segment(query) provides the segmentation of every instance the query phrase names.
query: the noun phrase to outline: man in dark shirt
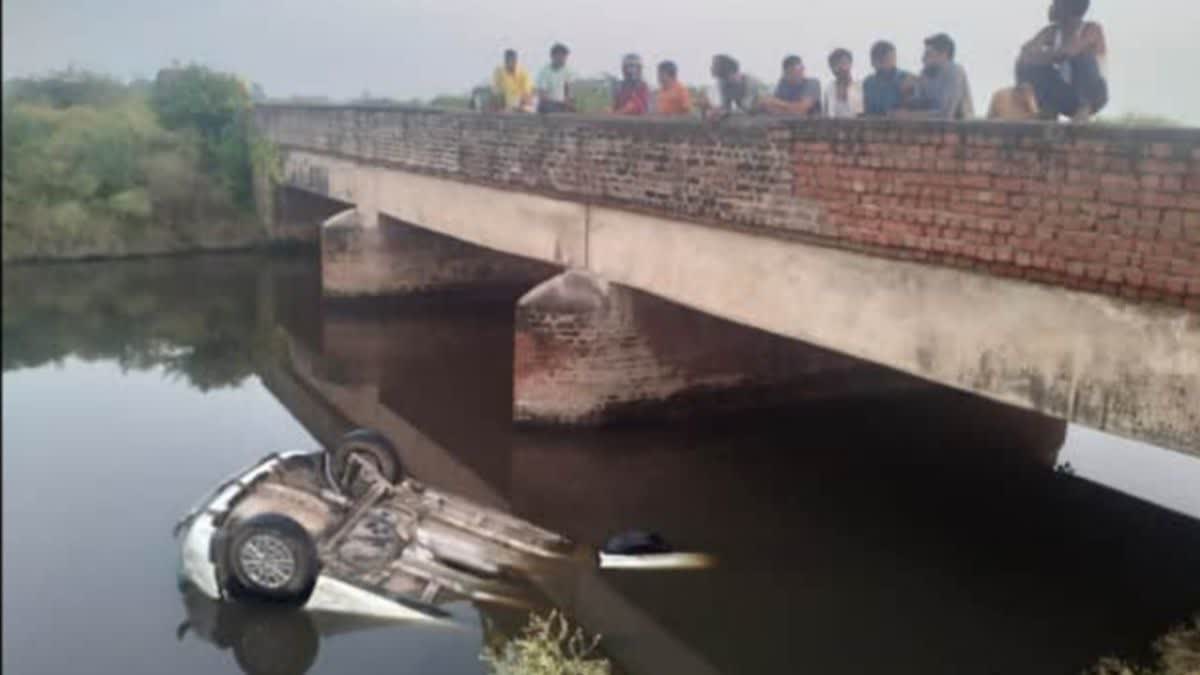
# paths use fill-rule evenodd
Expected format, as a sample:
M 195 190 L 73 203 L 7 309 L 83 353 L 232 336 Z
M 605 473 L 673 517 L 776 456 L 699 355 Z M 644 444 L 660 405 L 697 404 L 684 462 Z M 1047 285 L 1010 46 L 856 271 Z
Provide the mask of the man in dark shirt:
M 956 45 L 950 37 L 942 32 L 925 40 L 924 68 L 917 82 L 913 98 L 904 104 L 905 110 L 895 113 L 900 116 L 951 120 L 970 119 L 974 117 L 973 101 L 965 69 L 955 61 Z
M 1047 119 L 1057 120 L 1061 114 L 1070 117 L 1075 121 L 1085 121 L 1105 107 L 1109 99 L 1108 83 L 1105 73 L 1107 50 L 1105 34 L 1100 23 L 1084 20 L 1091 4 L 1089 0 L 1054 0 L 1049 13 L 1051 24 L 1043 29 L 1022 48 L 1017 70 L 1017 83 L 1034 89 L 1041 114 Z
M 895 45 L 887 41 L 879 41 L 871 48 L 871 61 L 876 73 L 865 79 L 863 86 L 864 90 L 864 108 L 866 116 L 886 116 L 901 108 L 906 100 L 912 96 L 916 82 L 914 77 L 906 71 L 897 68 L 897 58 Z
M 821 111 L 821 90 L 819 82 L 814 78 L 807 78 L 803 61 L 799 56 L 789 55 L 782 61 L 782 75 L 773 96 L 767 98 L 762 105 L 768 113 L 819 116 Z
M 760 80 L 740 71 L 740 64 L 731 56 L 719 53 L 712 58 L 711 73 L 716 81 L 720 99 L 720 106 L 715 110 L 706 96 L 702 96 L 696 103 L 706 121 L 718 121 L 736 112 L 747 114 L 754 114 L 763 110 L 763 104 L 770 92 Z

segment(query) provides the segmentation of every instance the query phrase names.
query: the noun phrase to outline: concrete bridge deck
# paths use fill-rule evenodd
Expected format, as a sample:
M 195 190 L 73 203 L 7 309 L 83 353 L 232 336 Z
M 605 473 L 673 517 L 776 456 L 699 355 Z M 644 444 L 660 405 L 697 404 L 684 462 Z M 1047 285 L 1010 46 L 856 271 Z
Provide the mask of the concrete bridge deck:
M 355 226 L 326 228 L 326 248 L 355 256 L 326 256 L 327 288 L 338 293 L 385 292 L 406 268 L 373 260 L 371 252 L 408 239 L 390 234 L 394 221 L 514 256 L 577 270 L 705 313 L 1066 420 L 1197 454 L 1200 448 L 1200 131 L 1011 124 L 755 119 L 710 127 L 699 122 L 464 114 L 418 109 L 270 105 L 257 109 L 257 124 L 283 152 L 283 186 L 356 207 Z M 460 266 L 467 275 L 495 264 Z M 434 266 L 445 275 L 445 256 Z

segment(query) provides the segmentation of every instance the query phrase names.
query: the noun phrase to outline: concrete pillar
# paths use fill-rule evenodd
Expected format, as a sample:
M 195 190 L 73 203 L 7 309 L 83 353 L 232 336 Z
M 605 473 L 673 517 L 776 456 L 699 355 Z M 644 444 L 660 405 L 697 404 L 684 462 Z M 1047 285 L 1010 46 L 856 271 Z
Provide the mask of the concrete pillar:
M 325 221 L 321 229 L 323 294 L 330 297 L 364 297 L 411 294 L 429 291 L 462 290 L 502 285 L 535 284 L 553 274 L 557 269 L 547 264 L 490 250 L 412 226 L 379 214 L 376 228 L 364 225 L 362 211 L 349 209 Z
M 271 191 L 270 208 L 271 220 L 265 223 L 272 242 L 302 242 L 314 244 L 319 241 L 322 224 L 330 218 L 347 210 L 352 205 L 304 190 L 281 186 Z
M 837 395 L 866 385 L 877 390 L 897 386 L 925 386 L 919 381 L 812 346 L 718 319 L 628 288 L 609 283 L 587 272 L 569 271 L 538 286 L 519 300 L 516 312 L 514 366 L 514 418 L 519 422 L 539 424 L 597 424 L 622 419 L 679 415 L 774 406 L 801 399 Z

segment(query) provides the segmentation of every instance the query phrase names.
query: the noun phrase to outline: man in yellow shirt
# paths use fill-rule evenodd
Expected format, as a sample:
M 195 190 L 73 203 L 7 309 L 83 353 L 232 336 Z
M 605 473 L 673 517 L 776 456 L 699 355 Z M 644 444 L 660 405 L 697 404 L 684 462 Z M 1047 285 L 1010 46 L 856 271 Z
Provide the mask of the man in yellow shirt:
M 527 71 L 518 64 L 517 54 L 515 50 L 509 49 L 504 52 L 504 65 L 496 69 L 493 78 L 493 92 L 501 109 L 507 111 L 532 112 L 533 93 L 534 89 L 533 82 Z

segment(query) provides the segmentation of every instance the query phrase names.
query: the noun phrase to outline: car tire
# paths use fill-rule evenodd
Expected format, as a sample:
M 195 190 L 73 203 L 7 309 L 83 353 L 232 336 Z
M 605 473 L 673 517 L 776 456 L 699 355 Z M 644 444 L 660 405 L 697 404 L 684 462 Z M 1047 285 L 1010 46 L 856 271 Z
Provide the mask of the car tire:
M 232 641 L 235 660 L 243 672 L 249 675 L 302 675 L 310 670 L 315 663 L 319 650 L 319 634 L 310 616 L 303 611 L 256 607 L 244 616 Z
M 398 450 L 385 436 L 378 432 L 366 429 L 360 429 L 348 433 L 342 437 L 338 444 L 328 455 L 331 481 L 335 483 L 333 487 L 344 494 L 350 492 L 350 486 L 336 483 L 343 477 L 350 457 L 356 455 L 370 459 L 376 469 L 384 479 L 393 484 L 399 482 L 403 476 L 402 464 Z
M 232 595 L 277 602 L 302 603 L 313 589 L 319 569 L 319 561 L 315 543 L 303 526 L 290 517 L 280 514 L 260 514 L 237 524 L 229 535 L 225 558 L 230 577 L 229 584 Z

